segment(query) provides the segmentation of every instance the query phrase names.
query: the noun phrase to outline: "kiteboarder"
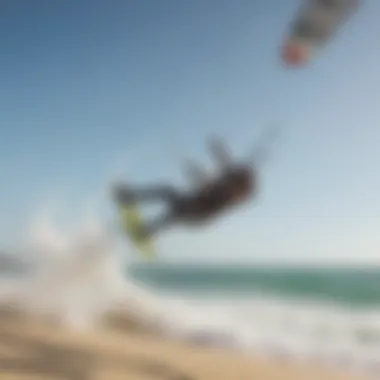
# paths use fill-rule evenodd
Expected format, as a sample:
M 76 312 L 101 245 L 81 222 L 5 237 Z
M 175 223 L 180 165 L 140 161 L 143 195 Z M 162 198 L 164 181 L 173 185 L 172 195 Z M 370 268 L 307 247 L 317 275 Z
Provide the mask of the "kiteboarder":
M 238 162 L 232 162 L 225 147 L 220 141 L 213 139 L 210 145 L 210 149 L 219 165 L 220 173 L 214 177 L 209 176 L 202 169 L 195 165 L 187 165 L 188 173 L 195 182 L 195 187 L 186 193 L 169 185 L 160 185 L 143 188 L 135 188 L 122 184 L 115 185 L 113 189 L 113 196 L 116 203 L 121 207 L 129 204 L 156 200 L 165 202 L 167 206 L 167 211 L 156 219 L 142 225 L 139 232 L 141 239 L 149 238 L 162 230 L 178 224 L 193 225 L 201 225 L 214 219 L 223 213 L 249 200 L 257 193 L 258 181 L 258 174 L 256 166 L 252 163 Z

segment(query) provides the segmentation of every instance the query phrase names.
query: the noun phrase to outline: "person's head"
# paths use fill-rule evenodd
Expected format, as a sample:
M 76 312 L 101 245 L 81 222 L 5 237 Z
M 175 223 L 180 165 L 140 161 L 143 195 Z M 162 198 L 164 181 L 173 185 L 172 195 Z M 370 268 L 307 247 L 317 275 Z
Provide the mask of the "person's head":
M 227 189 L 228 195 L 234 203 L 238 202 L 242 202 L 248 199 L 251 195 L 254 189 L 254 176 L 253 169 L 248 166 L 241 166 L 233 169 L 228 175 L 227 182 Z

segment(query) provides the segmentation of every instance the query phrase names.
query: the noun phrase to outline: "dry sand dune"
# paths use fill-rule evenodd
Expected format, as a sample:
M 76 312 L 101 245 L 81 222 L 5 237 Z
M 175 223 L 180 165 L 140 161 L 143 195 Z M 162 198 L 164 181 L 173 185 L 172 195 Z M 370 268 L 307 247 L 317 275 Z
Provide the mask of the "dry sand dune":
M 192 346 L 182 343 L 164 340 L 142 332 L 122 332 L 106 329 L 83 332 L 65 330 L 57 327 L 49 326 L 8 315 L 3 315 L 0 320 L 0 380 L 47 379 L 72 380 L 119 380 L 236 380 L 360 380 L 360 377 L 333 373 L 314 367 L 298 365 L 285 361 L 246 357 L 240 354 L 229 352 L 219 349 Z

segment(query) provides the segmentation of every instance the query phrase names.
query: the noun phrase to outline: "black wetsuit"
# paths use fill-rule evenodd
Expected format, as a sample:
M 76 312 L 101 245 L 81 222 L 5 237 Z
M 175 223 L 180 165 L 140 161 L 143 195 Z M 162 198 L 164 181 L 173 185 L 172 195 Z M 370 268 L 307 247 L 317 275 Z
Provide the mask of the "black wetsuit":
M 120 204 L 131 202 L 142 202 L 152 200 L 162 200 L 168 204 L 168 209 L 166 213 L 157 219 L 146 224 L 144 228 L 144 233 L 153 234 L 161 229 L 177 223 L 183 223 L 191 225 L 198 225 L 209 221 L 214 218 L 227 209 L 248 198 L 255 189 L 255 176 L 251 167 L 243 166 L 233 168 L 215 180 L 201 187 L 192 193 L 188 194 L 179 192 L 170 186 L 158 186 L 149 188 L 137 189 L 130 189 L 127 187 L 118 187 L 116 195 L 116 201 Z

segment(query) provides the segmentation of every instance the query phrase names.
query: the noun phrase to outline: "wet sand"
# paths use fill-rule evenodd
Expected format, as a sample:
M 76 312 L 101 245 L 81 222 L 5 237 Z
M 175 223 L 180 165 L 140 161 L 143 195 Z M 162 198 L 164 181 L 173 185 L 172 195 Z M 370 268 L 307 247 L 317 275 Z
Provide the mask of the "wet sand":
M 34 380 L 38 379 L 81 380 L 119 380 L 259 380 L 360 380 L 365 378 L 305 365 L 292 363 L 287 361 L 244 356 L 241 354 L 219 349 L 188 345 L 184 343 L 165 340 L 140 331 L 123 332 L 103 329 L 81 332 L 46 325 L 21 318 L 4 315 L 0 317 L 0 380 Z

